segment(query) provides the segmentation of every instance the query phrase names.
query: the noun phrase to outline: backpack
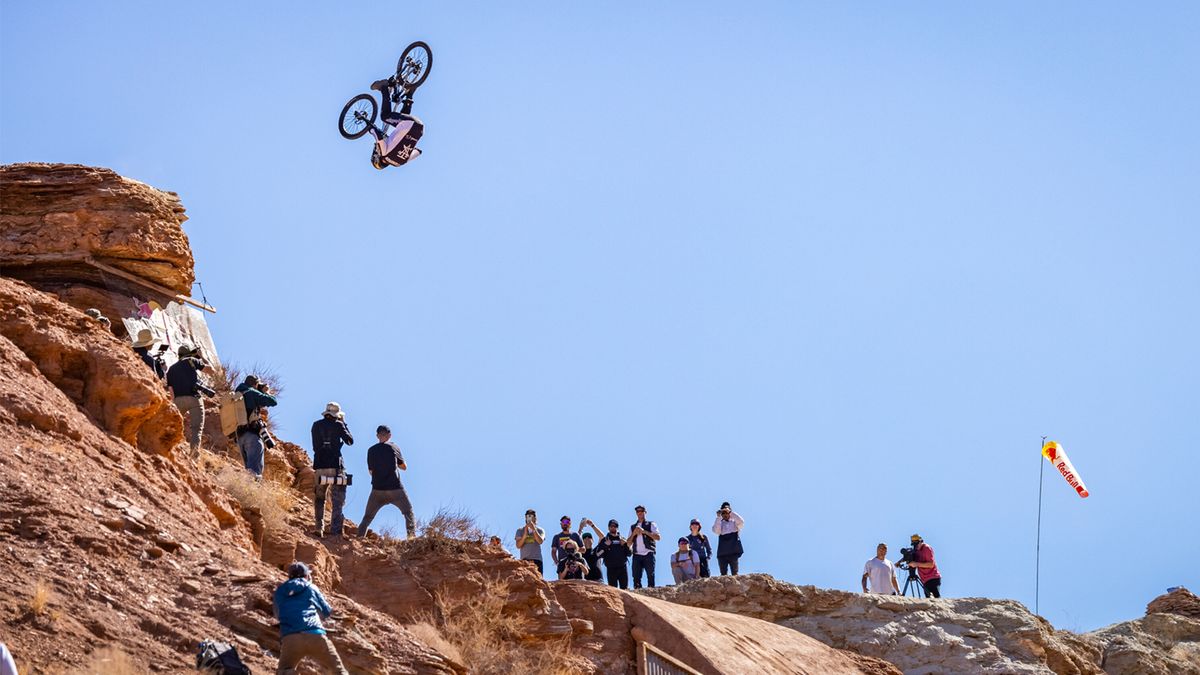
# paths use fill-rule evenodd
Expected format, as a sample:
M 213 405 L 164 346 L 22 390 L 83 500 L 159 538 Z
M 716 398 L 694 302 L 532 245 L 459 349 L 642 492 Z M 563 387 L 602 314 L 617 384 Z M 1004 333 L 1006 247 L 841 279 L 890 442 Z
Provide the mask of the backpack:
M 196 661 L 196 669 L 200 671 L 214 675 L 251 675 L 251 671 L 241 660 L 235 647 L 227 643 L 204 640 L 199 645 Z
M 219 405 L 221 428 L 223 435 L 230 435 L 236 433 L 239 427 L 243 427 L 249 423 L 242 392 L 229 392 L 218 395 L 217 400 Z

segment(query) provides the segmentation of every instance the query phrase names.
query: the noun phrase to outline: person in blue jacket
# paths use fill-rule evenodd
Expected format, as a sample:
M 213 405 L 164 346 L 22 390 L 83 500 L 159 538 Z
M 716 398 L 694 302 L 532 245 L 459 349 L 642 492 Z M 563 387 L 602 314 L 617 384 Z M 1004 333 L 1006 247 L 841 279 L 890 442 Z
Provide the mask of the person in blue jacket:
M 262 391 L 265 387 L 256 375 L 247 375 L 243 383 L 239 384 L 235 391 L 242 394 L 247 416 L 248 423 L 237 428 L 237 443 L 243 457 L 245 468 L 260 479 L 263 473 L 265 449 L 262 434 L 265 424 L 261 410 L 263 408 L 277 406 L 277 398 Z
M 275 616 L 280 622 L 281 639 L 277 675 L 289 675 L 296 672 L 299 665 L 305 658 L 310 658 L 322 667 L 322 671 L 348 675 L 334 646 L 327 636 L 321 620 L 332 615 L 332 609 L 323 595 L 312 583 L 310 571 L 304 563 L 295 562 L 288 566 L 289 579 L 276 589 L 273 599 Z

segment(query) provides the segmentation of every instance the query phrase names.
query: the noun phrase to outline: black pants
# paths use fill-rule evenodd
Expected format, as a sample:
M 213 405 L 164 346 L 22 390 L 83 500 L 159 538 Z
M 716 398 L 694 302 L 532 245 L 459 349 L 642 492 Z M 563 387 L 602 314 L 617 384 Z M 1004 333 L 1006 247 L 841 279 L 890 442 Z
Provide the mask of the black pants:
M 533 563 L 534 563 L 538 571 L 539 575 L 543 574 L 543 561 L 540 559 L 523 559 Z
M 642 587 L 641 578 L 643 569 L 646 573 L 647 579 L 647 585 L 650 589 L 655 587 L 655 553 L 651 553 L 643 555 L 632 555 L 632 567 L 633 585 L 635 589 Z
M 940 590 L 941 578 L 939 577 L 923 582 L 923 586 L 927 597 L 940 598 Z
M 628 569 L 625 563 L 617 565 L 605 565 L 607 574 L 607 579 L 608 585 L 622 589 L 627 589 L 629 580 L 628 575 Z
M 699 576 L 702 578 L 706 578 L 710 577 L 709 559 L 705 558 L 700 561 L 700 571 Z
M 738 573 L 738 557 L 732 556 L 718 556 L 717 560 L 719 565 L 721 575 L 731 574 L 736 576 Z

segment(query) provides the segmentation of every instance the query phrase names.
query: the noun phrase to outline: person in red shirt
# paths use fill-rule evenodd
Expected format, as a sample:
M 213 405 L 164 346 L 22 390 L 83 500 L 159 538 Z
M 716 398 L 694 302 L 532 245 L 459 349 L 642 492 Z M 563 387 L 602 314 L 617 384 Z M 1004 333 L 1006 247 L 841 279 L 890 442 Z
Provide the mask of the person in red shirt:
M 919 534 L 912 534 L 911 541 L 914 551 L 914 560 L 910 562 L 910 566 L 917 568 L 918 575 L 923 585 L 927 597 L 940 598 L 940 592 L 941 576 L 936 565 L 933 548 L 925 544 Z

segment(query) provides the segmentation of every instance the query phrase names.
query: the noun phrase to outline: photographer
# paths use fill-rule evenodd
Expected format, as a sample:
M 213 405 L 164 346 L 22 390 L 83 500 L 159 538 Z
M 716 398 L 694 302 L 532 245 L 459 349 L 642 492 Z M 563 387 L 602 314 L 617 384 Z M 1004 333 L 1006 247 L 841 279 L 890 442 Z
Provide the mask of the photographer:
M 236 432 L 237 443 L 243 457 L 245 468 L 259 478 L 262 476 L 264 464 L 265 446 L 269 437 L 264 438 L 266 427 L 262 408 L 277 406 L 277 399 L 269 394 L 267 385 L 261 383 L 258 376 L 248 374 L 243 382 L 234 390 L 242 395 L 247 415 L 247 424 L 238 426 Z
M 566 539 L 562 547 L 562 554 L 557 564 L 558 580 L 575 579 L 583 580 L 589 571 L 589 567 L 585 559 L 579 551 L 579 547 L 573 539 Z
M 321 619 L 331 617 L 332 609 L 321 591 L 312 583 L 310 569 L 303 563 L 295 562 L 288 566 L 289 580 L 278 586 L 273 595 L 274 616 L 279 620 L 281 637 L 277 673 L 295 673 L 301 662 L 309 658 L 323 669 L 319 672 L 346 674 L 346 670 L 333 644 L 328 637 Z
M 216 393 L 201 383 L 198 372 L 206 369 L 208 365 L 199 355 L 199 350 L 194 350 L 186 345 L 178 347 L 178 361 L 167 370 L 166 377 L 167 388 L 180 412 L 188 419 L 187 438 L 195 459 L 199 448 L 204 422 L 204 409 L 200 397 L 202 392 L 210 396 Z
M 313 466 L 315 476 L 314 499 L 316 537 L 324 537 L 324 515 L 327 495 L 332 502 L 332 508 L 330 532 L 333 536 L 342 537 L 343 510 L 349 477 L 345 474 L 342 445 L 353 445 L 354 440 L 345 422 L 345 416 L 337 402 L 328 402 L 321 418 L 312 425 L 311 432 L 314 457 Z
M 890 595 L 899 595 L 900 591 L 896 577 L 893 563 L 886 559 L 887 545 L 881 542 L 877 547 L 876 556 L 866 562 L 861 580 L 863 593 L 872 593 Z M 870 590 L 868 590 L 868 580 L 870 584 Z
M 744 526 L 744 521 L 741 516 L 732 510 L 729 502 L 723 502 L 720 508 L 716 511 L 717 517 L 712 530 L 718 537 L 717 559 L 722 577 L 727 574 L 737 575 L 739 559 L 743 553 L 743 548 L 740 538 L 740 531 Z
M 627 563 L 632 552 L 628 543 L 619 533 L 619 523 L 613 518 L 608 523 L 608 532 L 601 540 L 596 549 L 599 557 L 603 559 L 606 571 L 608 585 L 624 589 L 628 588 L 628 570 Z
M 918 576 L 924 588 L 926 596 L 932 598 L 940 598 L 940 591 L 941 577 L 934 559 L 934 550 L 929 546 L 925 544 L 919 534 L 913 534 L 910 539 L 913 546 L 913 559 L 908 564 L 917 569 Z
M 141 329 L 132 344 L 133 350 L 154 373 L 158 380 L 162 380 L 165 376 L 167 369 L 162 353 L 170 348 L 165 344 L 160 345 L 153 355 L 149 350 L 157 341 L 150 329 Z
M 538 571 L 539 575 L 543 574 L 543 560 L 540 546 L 545 541 L 545 531 L 537 525 L 537 519 L 536 512 L 532 509 L 528 509 L 525 514 L 525 525 L 521 528 L 517 529 L 515 537 L 515 544 L 521 560 L 528 560 L 534 563 Z

